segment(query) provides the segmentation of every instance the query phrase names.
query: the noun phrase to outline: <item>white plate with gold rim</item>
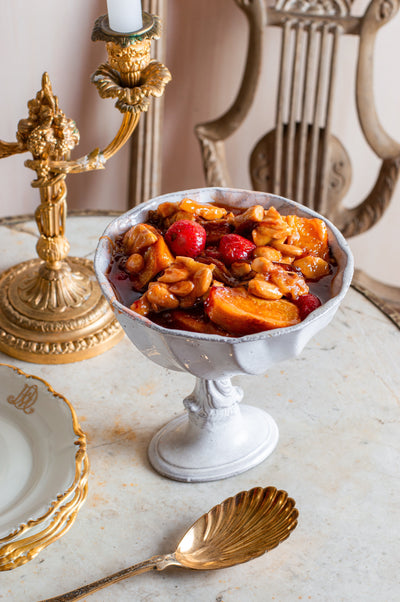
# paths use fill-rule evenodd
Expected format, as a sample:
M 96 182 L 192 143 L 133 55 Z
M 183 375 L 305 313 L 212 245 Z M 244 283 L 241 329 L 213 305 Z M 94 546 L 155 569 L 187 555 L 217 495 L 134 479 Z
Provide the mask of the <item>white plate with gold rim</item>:
M 7 552 L 0 559 L 0 570 L 1 572 L 13 569 L 23 565 L 37 556 L 41 551 L 64 535 L 72 526 L 76 518 L 77 514 L 87 495 L 87 483 L 82 489 L 78 488 L 75 493 L 73 505 L 68 505 L 67 511 L 61 510 L 55 513 L 54 519 L 48 527 L 43 533 L 25 538 L 20 541 L 5 545 Z
M 80 482 L 61 507 L 51 514 L 49 518 L 27 531 L 24 535 L 4 544 L 0 549 L 0 571 L 5 571 L 13 569 L 22 565 L 36 557 L 43 549 L 64 535 L 73 524 L 80 508 L 86 499 L 87 493 L 87 484 L 88 462 L 86 457 L 82 465 L 82 477 Z
M 65 397 L 54 391 L 50 385 L 38 377 L 26 374 L 21 370 L 6 364 L 0 364 L 0 545 L 12 540 L 51 517 L 63 504 L 75 489 L 81 478 L 82 461 L 86 453 L 86 438 L 80 427 L 73 407 Z
M 0 567 L 4 557 L 23 543 L 32 542 L 37 539 L 41 539 L 47 535 L 64 517 L 68 517 L 72 510 L 75 510 L 76 506 L 80 507 L 86 497 L 89 468 L 89 464 L 87 455 L 85 455 L 81 464 L 81 468 L 79 481 L 70 493 L 63 500 L 62 504 L 56 507 L 53 512 L 47 515 L 46 518 L 36 522 L 31 526 L 25 530 L 14 535 L 0 542 Z M 85 492 L 84 496 L 81 495 Z

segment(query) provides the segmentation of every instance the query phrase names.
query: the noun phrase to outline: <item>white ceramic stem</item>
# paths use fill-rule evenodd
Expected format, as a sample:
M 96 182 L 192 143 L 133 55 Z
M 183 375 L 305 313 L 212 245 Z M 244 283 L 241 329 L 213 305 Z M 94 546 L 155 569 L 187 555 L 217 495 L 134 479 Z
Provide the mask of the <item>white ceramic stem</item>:
M 187 412 L 171 421 L 154 436 L 149 447 L 149 459 L 154 468 L 163 475 L 179 481 L 196 482 L 211 481 L 236 475 L 257 465 L 270 455 L 276 446 L 279 435 L 276 423 L 267 413 L 260 409 L 245 405 L 239 405 L 244 393 L 240 387 L 233 386 L 229 378 L 210 380 L 197 378 L 194 390 L 184 401 Z

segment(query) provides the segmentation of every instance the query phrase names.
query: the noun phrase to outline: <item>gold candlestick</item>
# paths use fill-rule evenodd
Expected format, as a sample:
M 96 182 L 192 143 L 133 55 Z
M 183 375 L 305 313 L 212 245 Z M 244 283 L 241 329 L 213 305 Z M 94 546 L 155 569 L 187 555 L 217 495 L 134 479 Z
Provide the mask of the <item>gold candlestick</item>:
M 67 174 L 103 169 L 107 160 L 117 152 L 131 136 L 142 112 L 148 109 L 151 96 L 161 96 L 171 76 L 166 67 L 150 58 L 150 42 L 160 36 L 160 22 L 157 16 L 143 13 L 143 29 L 130 34 L 121 34 L 110 30 L 107 16 L 100 17 L 95 24 L 91 39 L 106 41 L 108 62 L 100 66 L 91 78 L 102 98 L 117 98 L 116 106 L 123 115 L 122 123 L 113 141 L 103 150 L 96 149 L 77 160 L 70 160 L 70 153 L 79 141 L 79 133 L 74 122 L 66 117 L 59 107 L 58 99 L 53 93 L 47 72 L 42 76 L 42 88 L 28 104 L 29 116 L 18 123 L 17 142 L 0 142 L 0 158 L 29 151 L 33 158 L 25 161 L 25 165 L 35 171 L 37 176 L 31 185 L 40 191 L 40 204 L 34 213 L 40 236 L 36 249 L 39 257 L 14 266 L 0 275 L 0 350 L 16 358 L 37 363 L 67 363 L 92 357 L 107 350 L 119 341 L 123 333 L 97 283 L 91 261 L 82 258 L 68 257 L 70 246 L 65 235 L 67 209 L 65 181 Z

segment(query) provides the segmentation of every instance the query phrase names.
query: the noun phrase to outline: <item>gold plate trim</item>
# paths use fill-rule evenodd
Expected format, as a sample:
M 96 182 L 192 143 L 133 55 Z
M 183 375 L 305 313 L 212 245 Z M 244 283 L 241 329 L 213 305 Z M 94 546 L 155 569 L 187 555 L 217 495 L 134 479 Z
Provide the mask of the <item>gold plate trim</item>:
M 34 558 L 45 548 L 64 535 L 71 527 L 75 521 L 79 510 L 86 498 L 88 489 L 87 481 L 81 487 L 77 487 L 75 494 L 72 500 L 58 511 L 53 520 L 44 531 L 37 534 L 6 545 L 0 551 L 3 555 L 0 559 L 0 571 L 4 571 L 13 569 L 25 564 Z

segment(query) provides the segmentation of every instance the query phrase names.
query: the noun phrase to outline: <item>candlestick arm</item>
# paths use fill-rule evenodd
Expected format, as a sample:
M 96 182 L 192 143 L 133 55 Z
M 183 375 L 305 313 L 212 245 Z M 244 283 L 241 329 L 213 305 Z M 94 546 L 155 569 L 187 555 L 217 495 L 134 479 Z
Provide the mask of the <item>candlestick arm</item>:
M 96 86 L 102 98 L 117 98 L 116 106 L 124 115 L 122 123 L 116 135 L 109 145 L 102 150 L 96 149 L 76 160 L 47 160 L 46 164 L 48 180 L 48 184 L 58 182 L 60 174 L 80 173 L 93 170 L 104 169 L 106 161 L 119 151 L 129 139 L 137 125 L 141 113 L 148 110 L 150 103 L 150 97 L 161 97 L 166 85 L 171 79 L 171 75 L 167 67 L 153 59 L 140 73 L 140 78 L 138 85 L 131 87 L 122 85 L 122 79 L 120 73 L 111 67 L 108 63 L 101 65 L 93 75 L 91 79 Z M 40 160 L 26 160 L 25 166 L 38 171 L 41 166 Z M 37 186 L 44 186 L 44 180 L 38 180 L 32 185 Z M 50 174 L 54 174 L 51 179 L 51 183 L 49 179 Z
M 0 139 L 0 159 L 8 157 L 13 155 L 21 153 L 28 151 L 23 145 L 18 142 L 7 142 Z
M 143 29 L 131 34 L 120 34 L 111 30 L 106 15 L 96 21 L 92 35 L 92 40 L 105 40 L 109 60 L 98 68 L 91 78 L 102 98 L 116 98 L 116 106 L 123 115 L 122 123 L 114 139 L 102 150 L 97 148 L 75 160 L 70 160 L 70 153 L 79 141 L 79 133 L 74 122 L 66 117 L 59 108 L 58 99 L 53 94 L 48 74 L 44 73 L 42 79 L 42 88 L 28 104 L 29 116 L 18 123 L 17 142 L 5 142 L 0 140 L 0 159 L 18 153 L 30 151 L 33 157 L 24 163 L 27 167 L 37 172 L 37 178 L 32 183 L 32 187 L 39 188 L 58 185 L 69 174 L 104 169 L 106 161 L 120 150 L 130 137 L 137 125 L 141 113 L 148 110 L 151 97 L 160 97 L 163 93 L 166 85 L 171 79 L 171 75 L 166 66 L 150 58 L 150 41 L 159 37 L 161 28 L 160 21 L 157 16 L 143 12 Z
M 73 173 L 79 173 L 96 170 L 104 169 L 108 159 L 118 152 L 131 136 L 138 122 L 140 114 L 125 114 L 123 121 L 117 134 L 109 145 L 103 150 L 96 148 L 88 154 L 75 160 L 66 160 L 62 161 L 48 160 L 47 165 L 52 176 L 51 180 L 47 179 L 46 184 L 52 185 L 62 179 L 67 175 Z M 40 165 L 40 161 L 36 160 L 27 160 L 24 164 L 32 169 L 37 170 Z M 31 186 L 38 187 L 43 186 L 44 182 L 37 179 Z

